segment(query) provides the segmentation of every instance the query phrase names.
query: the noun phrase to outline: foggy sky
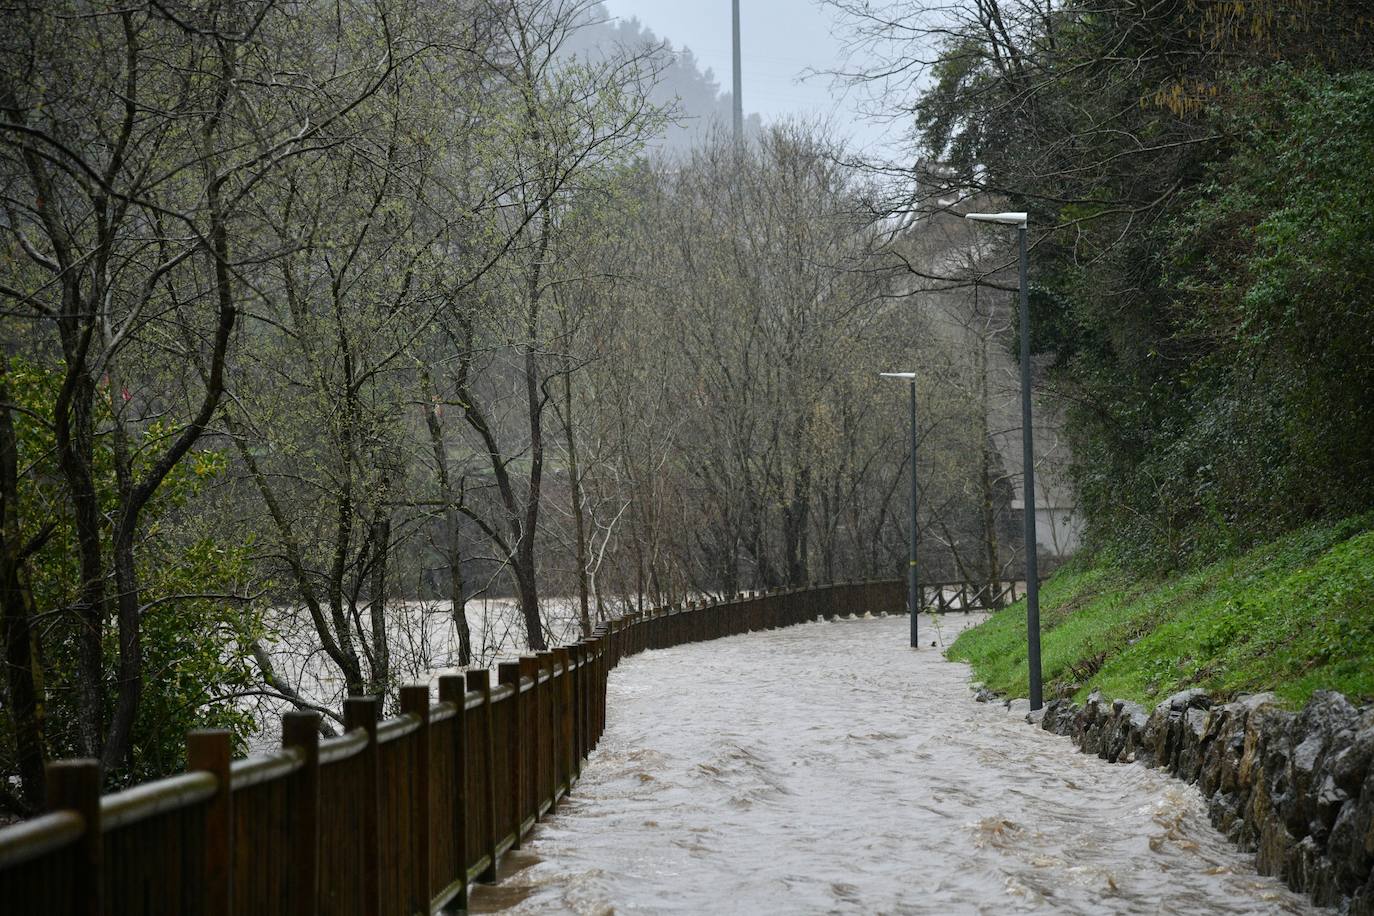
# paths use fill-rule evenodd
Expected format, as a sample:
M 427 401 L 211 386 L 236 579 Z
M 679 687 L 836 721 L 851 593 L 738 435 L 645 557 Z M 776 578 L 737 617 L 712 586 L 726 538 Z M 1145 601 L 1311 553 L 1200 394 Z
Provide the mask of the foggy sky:
M 837 134 L 863 147 L 885 148 L 884 137 L 892 128 L 867 123 L 858 112 L 860 100 L 832 86 L 828 75 L 800 79 L 807 67 L 823 70 L 842 65 L 842 41 L 833 35 L 832 11 L 820 8 L 813 0 L 741 0 L 742 66 L 744 111 L 760 113 L 765 123 L 787 114 L 828 117 Z M 722 90 L 728 94 L 731 80 L 731 0 L 603 0 L 612 17 L 636 18 L 676 48 L 689 47 L 703 69 L 709 67 Z

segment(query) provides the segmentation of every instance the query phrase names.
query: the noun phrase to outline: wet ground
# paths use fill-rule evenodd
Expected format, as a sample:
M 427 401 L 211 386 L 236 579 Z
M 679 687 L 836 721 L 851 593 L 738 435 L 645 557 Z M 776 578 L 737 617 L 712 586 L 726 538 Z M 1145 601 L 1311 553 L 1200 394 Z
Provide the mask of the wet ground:
M 1114 766 L 1079 753 L 1068 740 L 1031 727 L 1001 707 L 972 701 L 967 667 L 944 661 L 940 648 L 908 649 L 904 618 L 819 623 L 652 652 L 628 659 L 611 675 L 608 729 L 570 797 L 511 858 L 501 883 L 474 896 L 474 911 L 513 913 L 1000 913 L 1012 912 L 1217 914 L 1318 912 L 1272 879 L 1256 875 L 1250 860 L 1211 828 L 1197 790 L 1138 765 Z M 968 618 L 943 619 L 942 643 Z

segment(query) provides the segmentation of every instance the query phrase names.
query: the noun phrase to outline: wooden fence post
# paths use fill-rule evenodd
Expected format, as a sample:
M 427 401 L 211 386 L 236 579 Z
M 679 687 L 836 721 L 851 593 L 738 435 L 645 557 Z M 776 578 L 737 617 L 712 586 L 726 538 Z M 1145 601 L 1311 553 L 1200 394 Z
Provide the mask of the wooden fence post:
M 468 776 L 465 745 L 466 737 L 466 692 L 463 678 L 454 674 L 439 677 L 439 702 L 454 703 L 456 710 L 453 731 L 452 757 L 453 761 L 453 809 L 450 813 L 455 856 L 459 864 L 461 888 L 448 906 L 452 910 L 466 913 L 468 902 L 468 883 L 467 870 L 469 857 L 467 847 L 468 802 L 466 790 Z
M 410 795 L 413 803 L 409 818 L 416 861 L 410 870 L 410 912 L 429 913 L 431 896 L 430 867 L 430 805 L 431 795 L 430 710 L 430 694 L 428 684 L 411 684 L 400 687 L 400 705 L 402 713 L 418 715 L 420 726 L 410 737 L 413 741 L 415 764 L 412 774 L 414 781 Z
M 358 787 L 362 814 L 358 841 L 364 848 L 362 868 L 363 899 L 360 908 L 363 916 L 379 916 L 381 909 L 379 824 L 380 826 L 380 753 L 377 741 L 377 728 L 381 707 L 379 697 L 348 697 L 344 702 L 345 730 L 363 729 L 367 733 L 368 743 L 360 753 L 360 783 Z
M 556 679 L 557 665 L 557 653 L 553 650 L 538 653 L 537 658 L 541 672 L 547 672 L 548 677 L 543 694 L 542 704 L 539 708 L 540 729 L 545 732 L 544 751 L 547 760 L 548 776 L 549 814 L 552 815 L 558 799 L 560 744 L 560 710 L 559 693 L 560 685 Z M 541 793 L 547 790 L 541 788 Z
M 543 694 L 538 684 L 540 673 L 540 662 L 537 656 L 522 656 L 517 664 L 521 679 L 528 677 L 532 683 L 531 689 L 522 702 L 522 709 L 518 727 L 521 734 L 521 770 L 524 784 L 523 799 L 533 820 L 538 821 L 543 789 L 539 779 L 542 743 L 541 711 L 543 706 Z M 523 823 L 524 813 L 523 807 L 517 817 L 517 832 Z
M 45 771 L 47 811 L 71 810 L 80 815 L 84 823 L 83 833 L 76 845 L 76 867 L 72 876 L 77 913 L 86 916 L 100 916 L 104 913 L 103 850 L 103 836 L 100 811 L 101 773 L 99 762 L 93 759 L 73 759 L 46 764 Z
M 572 762 L 572 778 L 580 778 L 582 770 L 582 760 L 585 755 L 583 731 L 585 714 L 583 706 L 582 684 L 584 672 L 581 664 L 584 646 L 580 642 L 568 647 L 568 658 L 570 682 L 570 691 L 573 721 L 572 726 L 573 743 L 570 749 Z
M 572 747 L 571 734 L 568 724 L 573 715 L 568 689 L 571 683 L 570 654 L 564 646 L 554 650 L 555 670 L 561 665 L 564 674 L 553 681 L 557 712 L 555 732 L 557 740 L 558 752 L 557 756 L 559 777 L 565 787 L 565 795 L 570 795 L 573 781 L 573 769 L 571 763 L 571 751 Z M 646 639 L 649 630 L 646 624 L 645 629 Z
M 508 752 L 509 799 L 513 824 L 513 849 L 520 849 L 522 845 L 522 826 L 524 817 L 525 771 L 528 764 L 524 750 L 525 741 L 524 726 L 524 706 L 528 699 L 521 694 L 521 679 L 522 665 L 517 662 L 505 662 L 498 665 L 498 680 L 500 684 L 513 686 L 507 738 Z
M 575 776 L 576 744 L 576 696 L 573 690 L 573 655 L 567 646 L 555 650 L 557 659 L 563 668 L 563 676 L 558 680 L 560 760 L 566 786 L 565 795 L 570 795 Z
M 609 675 L 614 666 L 615 658 L 608 636 L 608 639 L 599 673 L 597 702 L 598 708 L 598 739 L 604 736 L 607 724 L 607 699 Z
M 318 911 L 320 861 L 319 808 L 319 735 L 320 713 L 298 710 L 285 713 L 282 719 L 282 747 L 294 747 L 305 753 L 304 765 L 288 778 L 292 781 L 294 804 L 286 822 L 291 861 L 290 885 L 295 906 L 293 911 L 300 916 L 314 916 Z
M 479 876 L 479 880 L 485 883 L 494 883 L 497 875 L 497 850 L 500 834 L 496 821 L 493 720 L 490 676 L 487 670 L 466 671 L 467 688 L 480 691 L 482 695 L 482 711 L 484 740 L 482 744 L 484 755 L 484 787 L 482 803 L 485 809 L 487 829 L 487 845 L 488 867 Z
M 231 776 L 232 744 L 231 732 L 224 729 L 197 729 L 186 734 L 187 770 L 209 772 L 217 778 L 216 794 L 207 802 L 204 820 L 204 872 L 198 879 L 201 885 L 199 895 L 204 901 L 204 916 L 228 916 L 232 911 L 232 847 L 233 829 Z M 190 877 L 193 886 L 197 878 Z

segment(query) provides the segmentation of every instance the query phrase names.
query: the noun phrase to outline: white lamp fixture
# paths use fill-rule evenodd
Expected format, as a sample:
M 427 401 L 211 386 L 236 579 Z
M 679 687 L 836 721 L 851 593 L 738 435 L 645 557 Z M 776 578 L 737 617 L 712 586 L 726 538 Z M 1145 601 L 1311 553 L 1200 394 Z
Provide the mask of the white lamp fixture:
M 965 214 L 965 218 L 973 221 L 995 223 L 1015 226 L 1019 228 L 1026 228 L 1028 216 L 1026 212 L 1002 212 L 1000 213 L 971 213 Z

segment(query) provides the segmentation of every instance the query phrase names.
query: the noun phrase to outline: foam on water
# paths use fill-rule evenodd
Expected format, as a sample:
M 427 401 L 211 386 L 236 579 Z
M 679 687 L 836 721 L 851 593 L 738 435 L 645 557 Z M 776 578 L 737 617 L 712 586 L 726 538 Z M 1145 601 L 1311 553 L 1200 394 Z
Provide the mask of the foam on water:
M 505 880 L 500 900 L 477 893 L 473 909 L 517 913 L 1002 913 L 1006 912 L 1223 914 L 1315 912 L 1304 899 L 1255 872 L 1249 858 L 1212 829 L 1197 791 L 1139 765 L 1116 766 L 1082 754 L 1067 740 L 1030 727 L 998 705 L 972 701 L 967 667 L 944 661 L 938 648 L 907 649 L 904 618 L 818 623 L 647 653 L 626 660 L 611 676 L 608 729 L 570 797 L 526 842 L 526 866 Z M 942 621 L 942 642 L 967 617 Z

